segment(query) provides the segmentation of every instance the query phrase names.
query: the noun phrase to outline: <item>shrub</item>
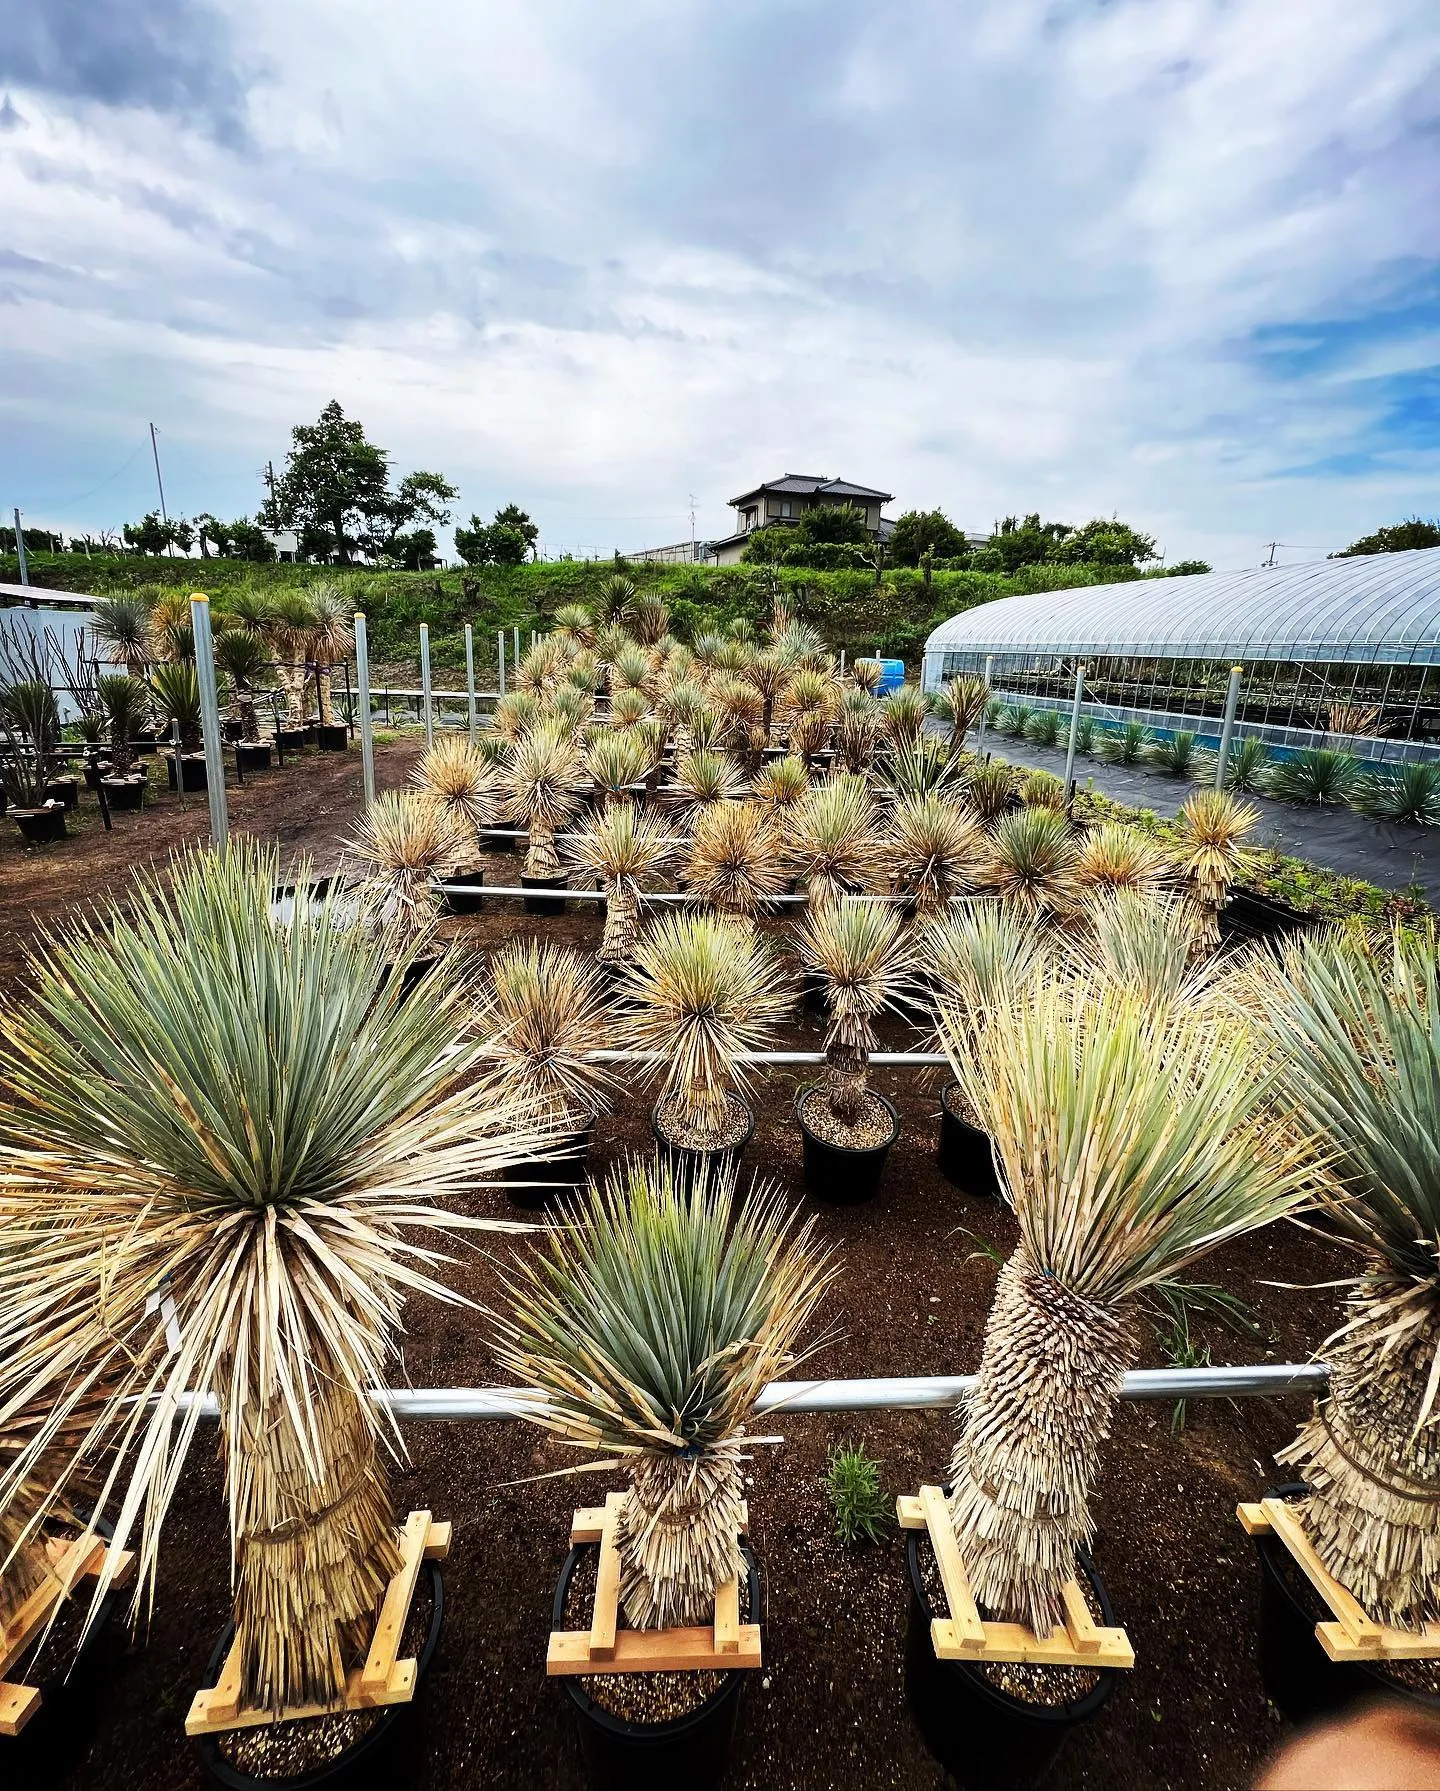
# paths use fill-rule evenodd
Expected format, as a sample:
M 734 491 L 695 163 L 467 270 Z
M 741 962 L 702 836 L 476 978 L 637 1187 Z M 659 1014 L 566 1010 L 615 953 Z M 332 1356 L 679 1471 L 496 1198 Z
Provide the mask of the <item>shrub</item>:
M 1440 762 L 1416 762 L 1403 765 L 1395 777 L 1380 774 L 1359 778 L 1352 803 L 1358 810 L 1375 818 L 1393 822 L 1429 825 L 1440 824 Z
M 1139 722 L 1129 722 L 1121 730 L 1107 730 L 1100 739 L 1098 751 L 1101 757 L 1109 762 L 1126 765 L 1134 764 L 1140 761 L 1150 743 L 1149 732 Z
M 1293 756 L 1274 765 L 1266 778 L 1265 793 L 1293 803 L 1346 802 L 1355 789 L 1359 776 L 1359 765 L 1352 756 L 1326 748 L 1309 748 L 1296 752 Z
M 1148 756 L 1151 763 L 1175 776 L 1184 777 L 1191 775 L 1197 757 L 1197 741 L 1195 733 L 1189 730 L 1179 730 L 1169 737 L 1155 741 L 1149 749 Z
M 1059 711 L 1052 709 L 1043 709 L 1030 717 L 1025 730 L 1027 738 L 1035 744 L 1053 748 L 1059 740 L 1062 719 Z

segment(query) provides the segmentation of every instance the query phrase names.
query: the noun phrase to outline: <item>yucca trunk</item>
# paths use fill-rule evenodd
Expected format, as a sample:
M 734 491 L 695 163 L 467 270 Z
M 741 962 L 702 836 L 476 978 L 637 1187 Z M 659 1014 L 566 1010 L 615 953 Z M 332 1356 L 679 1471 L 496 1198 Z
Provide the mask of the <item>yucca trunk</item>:
M 618 879 L 607 884 L 605 915 L 602 939 L 597 951 L 597 960 L 603 963 L 618 965 L 631 962 L 638 933 L 638 900 L 634 890 Z
M 1278 1461 L 1295 1469 L 1313 1490 L 1300 1508 L 1303 1524 L 1326 1567 L 1377 1621 L 1414 1628 L 1440 1618 L 1440 1424 L 1433 1413 L 1422 1427 L 1419 1423 L 1440 1338 L 1440 1308 L 1432 1304 L 1410 1330 L 1395 1336 L 1392 1301 L 1399 1288 L 1375 1274 L 1361 1288 L 1359 1300 L 1375 1307 L 1360 1326 L 1330 1352 L 1331 1373 L 1328 1393 Z
M 739 1572 L 742 1563 L 738 1544 L 743 1498 L 740 1439 L 733 1439 L 691 1455 L 643 1456 L 631 1471 L 630 1497 L 616 1533 L 621 1562 L 621 1598 L 629 1621 L 640 1630 L 714 1623 L 716 1589 Z
M 317 664 L 316 671 L 317 699 L 320 723 L 325 726 L 334 726 L 334 715 L 332 703 L 332 666 L 328 663 Z
M 1211 956 L 1220 949 L 1221 937 L 1218 916 L 1219 907 L 1223 904 L 1223 896 L 1216 902 L 1201 894 L 1198 889 L 1192 888 L 1186 903 L 1191 923 L 1192 944 L 1191 956 L 1198 959 Z
M 859 1123 L 863 1113 L 867 1087 L 868 1053 L 864 1048 L 835 1042 L 826 1049 L 825 1096 L 836 1118 L 844 1126 L 852 1127 Z
M 525 868 L 526 874 L 534 878 L 553 878 L 559 876 L 562 869 L 556 845 L 554 828 L 551 824 L 532 818 L 529 823 L 529 837 Z
M 248 687 L 237 688 L 237 698 L 242 738 L 247 742 L 254 742 L 259 740 L 259 731 L 253 694 Z
M 1061 1588 L 1074 1573 L 1076 1552 L 1093 1538 L 1089 1491 L 1126 1371 L 1138 1352 L 1138 1335 L 1128 1315 L 1096 1304 L 1035 1268 L 1022 1244 L 1002 1269 L 986 1329 L 978 1385 L 962 1409 L 962 1431 L 951 1462 L 951 1510 L 959 1545 L 977 1601 L 997 1620 L 1020 1621 L 1044 1636 L 1063 1620 Z
M 278 1389 L 267 1401 L 252 1400 L 241 1413 L 225 1413 L 227 1427 L 238 1426 L 239 1434 L 228 1439 L 229 1493 L 236 1546 L 234 1615 L 241 1652 L 241 1704 L 276 1709 L 337 1701 L 344 1694 L 347 1672 L 365 1658 L 385 1586 L 400 1564 L 387 1476 L 362 1406 L 348 1387 L 317 1378 L 315 1435 L 319 1446 L 319 1461 L 309 1461 L 283 1396 Z

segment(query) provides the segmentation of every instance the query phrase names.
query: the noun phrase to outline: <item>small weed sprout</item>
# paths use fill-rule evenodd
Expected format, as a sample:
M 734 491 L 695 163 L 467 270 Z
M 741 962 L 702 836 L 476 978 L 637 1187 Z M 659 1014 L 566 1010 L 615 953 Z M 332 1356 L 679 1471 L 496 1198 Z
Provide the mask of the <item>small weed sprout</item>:
M 880 1484 L 880 1462 L 866 1453 L 863 1440 L 858 1446 L 842 1444 L 831 1452 L 824 1482 L 831 1498 L 835 1522 L 835 1534 L 848 1548 L 864 1541 L 879 1543 L 886 1539 L 891 1519 L 890 1503 Z

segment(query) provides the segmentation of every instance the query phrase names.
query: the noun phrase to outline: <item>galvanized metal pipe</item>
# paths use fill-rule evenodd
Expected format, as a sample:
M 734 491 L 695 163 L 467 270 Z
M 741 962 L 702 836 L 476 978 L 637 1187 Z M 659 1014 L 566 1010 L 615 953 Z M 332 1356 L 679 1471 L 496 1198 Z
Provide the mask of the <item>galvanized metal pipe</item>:
M 432 702 L 429 634 L 428 623 L 420 623 L 420 654 L 424 728 L 427 748 L 432 747 L 434 738 L 434 720 Z
M 367 620 L 364 612 L 355 612 L 354 625 L 361 742 L 364 801 L 367 813 L 374 804 L 376 792 L 375 785 L 374 747 L 368 650 Z
M 477 732 L 477 697 L 475 677 L 473 639 L 473 629 L 471 624 L 467 622 L 464 627 L 468 729 L 470 740 L 474 742 Z
M 228 812 L 224 776 L 223 750 L 209 601 L 205 595 L 197 594 L 191 597 L 192 626 L 202 724 L 202 732 L 212 844 L 218 851 L 228 844 Z M 182 759 L 177 769 L 179 784 L 183 788 L 183 763 Z
M 755 1051 L 738 1053 L 736 1061 L 751 1065 L 818 1065 L 827 1061 L 825 1052 L 816 1051 Z M 928 1052 L 870 1052 L 866 1058 L 870 1067 L 944 1067 L 949 1061 L 945 1054 Z M 619 1063 L 668 1061 L 668 1054 L 659 1052 L 642 1052 L 603 1048 L 586 1053 L 587 1060 L 602 1063 Z
M 1067 747 L 1067 753 L 1064 782 L 1068 797 L 1073 776 L 1086 673 L 1086 667 L 1082 664 L 1077 667 Z
M 1244 668 L 1235 664 L 1230 671 L 1220 742 L 1218 749 L 1214 788 L 1223 790 Z

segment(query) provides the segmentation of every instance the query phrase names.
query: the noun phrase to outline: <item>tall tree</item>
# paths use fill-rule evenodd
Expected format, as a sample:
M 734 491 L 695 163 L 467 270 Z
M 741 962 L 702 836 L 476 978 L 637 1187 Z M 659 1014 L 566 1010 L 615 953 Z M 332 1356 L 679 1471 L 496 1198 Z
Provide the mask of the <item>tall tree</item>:
M 898 566 L 922 566 L 927 551 L 935 558 L 964 558 L 968 552 L 965 533 L 955 526 L 941 509 L 926 512 L 908 511 L 897 520 L 889 545 L 892 562 Z
M 1415 516 L 1408 518 L 1397 524 L 1384 526 L 1372 533 L 1353 542 L 1347 548 L 1328 557 L 1352 557 L 1436 547 L 1440 545 L 1440 523 Z

